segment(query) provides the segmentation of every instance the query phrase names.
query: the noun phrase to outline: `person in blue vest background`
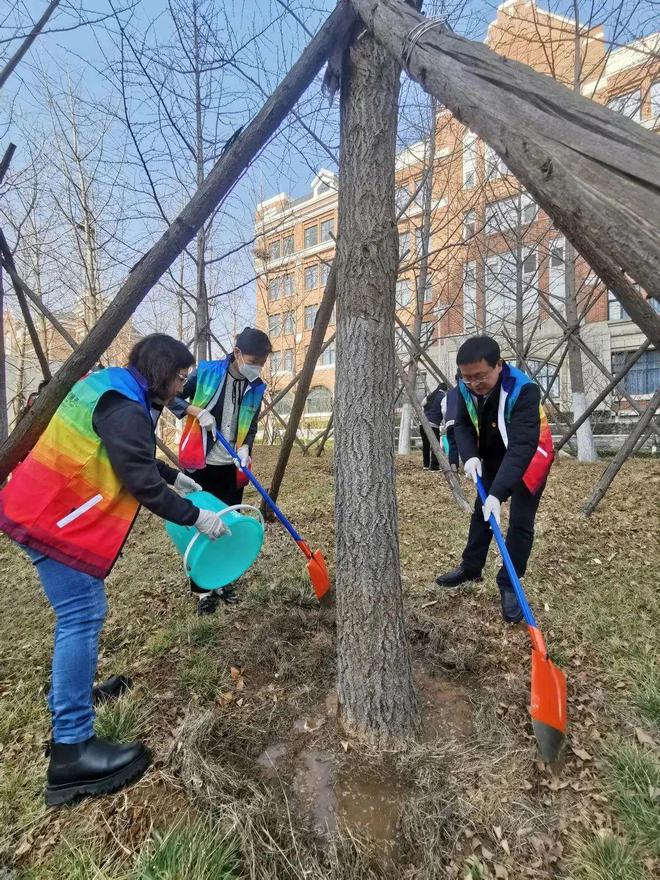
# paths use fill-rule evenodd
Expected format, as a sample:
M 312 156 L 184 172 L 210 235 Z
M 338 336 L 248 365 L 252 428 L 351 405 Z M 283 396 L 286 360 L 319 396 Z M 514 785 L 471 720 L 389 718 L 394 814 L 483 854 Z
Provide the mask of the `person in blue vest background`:
M 458 472 L 460 461 L 459 453 L 455 435 L 455 423 L 459 392 L 458 384 L 448 390 L 442 401 L 442 416 L 445 427 L 448 451 L 447 453 L 450 466 L 452 471 Z M 457 373 L 455 379 L 457 384 L 461 375 Z
M 552 436 L 541 403 L 541 389 L 526 374 L 502 360 L 498 343 L 489 336 L 477 336 L 466 340 L 457 351 L 457 365 L 460 371 L 455 427 L 455 436 L 466 474 L 475 480 L 477 475 L 481 478 L 488 495 L 483 507 L 477 494 L 463 559 L 456 569 L 437 577 L 436 584 L 445 587 L 457 587 L 465 582 L 480 580 L 492 536 L 488 521 L 491 514 L 500 522 L 501 503 L 512 499 L 506 543 L 518 576 L 524 575 L 533 544 L 535 516 L 554 456 Z M 497 575 L 503 617 L 506 622 L 517 623 L 522 619 L 522 612 L 503 565 Z
M 260 376 L 272 348 L 269 338 L 262 330 L 246 327 L 237 335 L 233 351 L 222 360 L 202 361 L 190 374 L 181 393 L 168 407 L 179 418 L 186 418 L 179 449 L 179 463 L 201 487 L 230 506 L 242 503 L 243 491 L 247 478 L 236 469 L 230 456 L 216 440 L 216 431 L 220 430 L 229 443 L 235 448 L 242 464 L 249 465 L 262 401 L 266 386 Z M 211 591 L 204 590 L 191 580 L 191 590 L 198 598 L 197 610 L 200 616 L 216 612 L 220 599 L 232 605 L 239 600 L 233 585 Z

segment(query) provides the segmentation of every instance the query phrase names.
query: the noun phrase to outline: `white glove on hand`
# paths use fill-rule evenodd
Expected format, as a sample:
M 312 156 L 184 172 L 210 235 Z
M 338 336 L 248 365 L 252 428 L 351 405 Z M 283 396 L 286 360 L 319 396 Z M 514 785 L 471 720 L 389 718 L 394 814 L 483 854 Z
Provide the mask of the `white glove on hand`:
M 202 409 L 196 417 L 201 427 L 204 429 L 212 432 L 215 437 L 216 429 L 217 431 L 215 417 L 207 410 Z
M 199 532 L 208 536 L 213 540 L 226 534 L 231 535 L 231 532 L 218 514 L 212 511 L 200 508 L 198 518 L 194 525 Z
M 244 468 L 247 468 L 250 462 L 249 446 L 243 444 L 237 451 L 237 455 L 240 460 L 241 464 Z
M 180 494 L 184 496 L 192 492 L 202 491 L 202 486 L 197 483 L 190 477 L 182 472 L 179 472 L 173 485 L 173 488 Z
M 476 483 L 477 476 L 482 477 L 482 465 L 481 460 L 477 457 L 473 457 L 464 462 L 464 472 Z
M 483 512 L 484 520 L 488 522 L 491 514 L 493 515 L 498 525 L 500 525 L 501 502 L 493 495 L 488 495 L 483 505 Z

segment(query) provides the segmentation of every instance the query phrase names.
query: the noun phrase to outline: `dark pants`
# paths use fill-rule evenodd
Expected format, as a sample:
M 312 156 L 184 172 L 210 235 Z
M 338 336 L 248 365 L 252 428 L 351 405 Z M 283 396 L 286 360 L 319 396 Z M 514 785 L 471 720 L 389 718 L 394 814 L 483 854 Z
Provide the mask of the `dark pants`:
M 237 470 L 233 464 L 226 465 L 208 465 L 204 468 L 191 474 L 194 480 L 202 486 L 203 490 L 209 492 L 229 506 L 241 504 L 243 499 L 243 487 L 238 487 L 236 482 Z M 191 579 L 191 588 L 193 592 L 200 594 L 210 592 L 199 587 Z
M 517 574 L 522 577 L 525 573 L 534 538 L 534 524 L 544 485 L 535 496 L 531 494 L 521 481 L 512 494 L 508 528 L 505 542 Z M 480 575 L 485 564 L 492 535 L 490 527 L 484 520 L 481 501 L 477 495 L 471 520 L 467 544 L 463 553 L 463 563 L 465 571 L 471 575 Z M 513 589 L 503 565 L 499 570 L 496 579 L 500 589 Z M 482 481 L 487 493 L 494 478 L 485 472 Z
M 455 437 L 454 425 L 448 427 L 446 433 L 447 441 L 449 449 L 448 453 L 448 457 L 450 465 L 454 465 L 458 468 L 460 461 L 457 443 Z
M 431 449 L 429 440 L 423 427 L 421 429 L 423 466 L 435 470 L 439 470 L 439 464 L 435 455 Z M 433 433 L 438 441 L 440 441 L 440 431 L 439 427 L 431 426 Z

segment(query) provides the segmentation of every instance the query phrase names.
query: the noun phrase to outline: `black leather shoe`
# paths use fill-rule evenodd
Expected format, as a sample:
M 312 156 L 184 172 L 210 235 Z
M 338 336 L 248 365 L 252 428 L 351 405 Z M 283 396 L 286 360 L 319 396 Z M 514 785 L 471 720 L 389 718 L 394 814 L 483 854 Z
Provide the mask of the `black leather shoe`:
M 464 583 L 472 581 L 481 583 L 482 579 L 481 573 L 469 573 L 465 571 L 462 563 L 455 569 L 444 574 L 439 575 L 436 579 L 436 584 L 445 587 L 457 587 Z
M 511 589 L 504 589 L 500 588 L 500 592 L 502 613 L 505 622 L 512 624 L 518 624 L 523 618 L 523 614 L 514 591 Z
M 240 603 L 240 598 L 236 588 L 232 585 L 228 585 L 216 591 L 217 592 L 219 599 L 227 604 L 234 605 Z
M 93 736 L 84 742 L 73 744 L 53 743 L 51 747 L 45 794 L 46 806 L 52 806 L 75 802 L 83 797 L 113 793 L 141 777 L 151 762 L 151 753 L 141 742 L 119 745 Z
M 127 676 L 116 676 L 116 674 L 93 688 L 93 704 L 96 706 L 118 699 L 122 694 L 132 688 L 133 682 L 131 678 Z

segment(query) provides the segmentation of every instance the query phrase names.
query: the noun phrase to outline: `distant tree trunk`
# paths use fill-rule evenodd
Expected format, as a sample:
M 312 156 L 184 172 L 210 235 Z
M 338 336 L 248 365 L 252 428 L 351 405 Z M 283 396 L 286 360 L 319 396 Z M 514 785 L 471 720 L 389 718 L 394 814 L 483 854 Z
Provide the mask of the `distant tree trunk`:
M 569 370 L 570 378 L 573 415 L 573 422 L 578 421 L 587 409 L 582 358 L 580 348 L 574 337 L 579 337 L 580 331 L 577 326 L 573 335 L 569 337 L 568 346 Z M 575 326 L 578 321 L 575 262 L 576 254 L 572 245 L 566 240 L 565 247 L 565 293 L 566 319 L 569 326 Z M 580 462 L 594 462 L 599 461 L 592 432 L 590 420 L 586 419 L 577 431 L 577 457 Z
M 3 442 L 8 437 L 8 421 L 5 360 L 6 360 L 5 345 L 4 307 L 4 279 L 2 267 L 0 267 L 0 442 Z
M 210 358 L 210 320 L 206 279 L 205 255 L 206 251 L 206 228 L 203 224 L 197 232 L 196 243 L 196 352 L 198 362 Z M 196 163 L 197 187 L 201 186 L 205 177 L 203 113 L 201 83 L 201 51 L 198 16 L 199 12 L 198 3 L 194 0 L 192 7 L 193 41 L 194 53 L 193 59 L 195 83 L 196 143 Z
M 395 484 L 394 451 L 395 348 L 394 343 L 395 290 L 398 258 L 398 240 L 394 201 L 394 175 L 399 67 L 369 35 L 363 33 L 345 55 L 341 87 L 341 141 L 339 198 L 337 352 L 335 415 L 336 449 L 336 567 L 338 651 L 338 691 L 341 720 L 348 731 L 381 746 L 405 740 L 415 731 L 419 716 L 404 625 Z

